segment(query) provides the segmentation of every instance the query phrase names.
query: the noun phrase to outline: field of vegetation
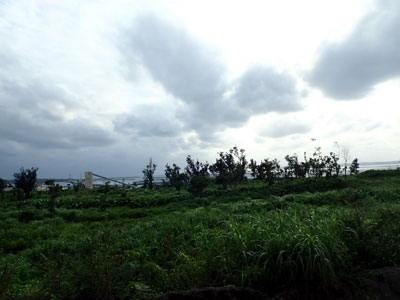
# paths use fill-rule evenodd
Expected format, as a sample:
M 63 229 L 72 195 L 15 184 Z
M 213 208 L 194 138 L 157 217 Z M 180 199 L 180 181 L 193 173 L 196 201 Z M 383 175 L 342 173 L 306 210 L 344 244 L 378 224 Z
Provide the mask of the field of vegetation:
M 316 287 L 328 292 L 331 286 L 341 280 L 352 281 L 352 274 L 384 266 L 400 266 L 400 170 L 387 171 L 369 171 L 356 175 L 325 178 L 276 179 L 272 184 L 262 180 L 250 180 L 226 187 L 210 182 L 200 195 L 188 192 L 185 186 L 178 190 L 171 187 L 159 187 L 152 190 L 137 189 L 129 190 L 106 188 L 95 190 L 58 191 L 56 198 L 50 192 L 34 192 L 26 201 L 14 191 L 1 193 L 0 206 L 0 297 L 26 297 L 40 295 L 52 299 L 142 299 L 151 298 L 171 290 L 181 290 L 199 287 L 233 285 L 251 287 L 272 296 L 282 291 L 295 288 L 312 289 Z

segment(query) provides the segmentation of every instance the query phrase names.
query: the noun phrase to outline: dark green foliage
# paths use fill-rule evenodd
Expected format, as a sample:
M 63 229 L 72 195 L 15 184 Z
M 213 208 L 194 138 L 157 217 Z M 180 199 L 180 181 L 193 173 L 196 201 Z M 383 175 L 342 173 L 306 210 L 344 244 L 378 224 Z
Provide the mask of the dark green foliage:
M 19 173 L 15 173 L 14 175 L 16 188 L 22 189 L 25 195 L 25 199 L 28 199 L 34 189 L 36 182 L 37 178 L 37 174 L 38 168 L 24 169 L 22 166 Z
M 305 152 L 304 155 L 304 161 L 300 163 L 297 154 L 291 156 L 287 155 L 285 159 L 287 162 L 287 166 L 283 170 L 285 178 L 289 178 L 296 177 L 294 178 L 315 177 L 324 177 L 338 176 L 340 173 L 341 167 L 339 163 L 338 164 L 339 158 L 334 152 L 330 152 L 329 156 L 323 156 L 320 147 L 316 147 L 312 157 L 308 159 Z
M 106 195 L 112 190 L 112 188 L 109 183 L 110 182 L 106 182 L 105 184 L 101 186 L 98 190 L 98 192 L 103 194 Z
M 8 265 L 6 264 L 1 264 L 0 262 L 0 298 L 2 299 L 5 295 L 9 285 L 11 275 L 11 271 Z
M 266 179 L 269 185 L 273 185 L 275 178 L 279 177 L 281 173 L 281 171 L 279 163 L 276 159 L 272 161 L 268 160 L 270 159 L 265 159 L 258 165 L 256 161 L 252 159 L 251 160 L 249 166 L 250 171 L 251 169 L 251 175 L 256 179 L 263 180 L 261 179 Z
M 358 177 L 367 178 L 376 178 L 389 177 L 400 176 L 400 169 L 395 169 L 397 170 L 370 170 L 364 171 L 358 174 Z
M 60 194 L 62 190 L 62 188 L 59 184 L 55 185 L 54 180 L 46 180 L 45 184 L 48 185 L 48 189 L 50 197 L 48 207 L 50 213 L 53 218 L 55 214 L 56 203 L 56 199 Z
M 247 166 L 247 162 L 246 158 L 244 154 L 245 150 L 243 149 L 239 149 L 235 146 L 227 152 L 222 152 L 218 153 L 219 157 L 214 165 L 210 166 L 210 170 L 214 176 L 218 178 L 217 182 L 222 183 L 226 188 L 226 185 L 230 185 L 236 188 L 239 183 L 244 181 L 247 178 L 245 177 Z
M 333 177 L 329 178 L 308 178 L 294 179 L 288 180 L 288 179 L 276 181 L 274 185 L 271 186 L 265 191 L 272 195 L 280 195 L 280 196 L 293 193 L 314 192 L 320 192 L 327 191 L 333 189 L 341 189 L 346 187 L 347 185 L 346 181 L 342 178 L 338 177 Z
M 169 182 L 169 185 L 176 188 L 177 191 L 180 191 L 181 189 L 187 181 L 187 175 L 183 173 L 180 173 L 180 167 L 178 167 L 175 163 L 171 168 L 167 163 L 165 171 L 165 175 Z
M 6 181 L 0 178 L 0 194 L 2 193 L 7 186 L 6 182 L 4 182 Z
M 20 188 L 14 188 L 12 192 L 13 198 L 13 200 L 17 201 L 21 201 L 25 199 L 25 195 L 24 191 Z
M 188 155 L 186 159 L 187 165 L 185 169 L 185 171 L 189 180 L 191 180 L 192 177 L 197 176 L 206 176 L 206 178 L 209 174 L 208 173 L 209 164 L 207 162 L 205 163 L 201 163 L 197 158 L 196 162 L 192 159 L 190 155 Z
M 166 291 L 190 289 L 195 287 L 232 285 L 246 286 L 265 291 L 272 297 L 280 292 L 300 288 L 311 290 L 316 286 L 327 288 L 337 285 L 337 280 L 347 280 L 351 274 L 358 273 L 365 268 L 376 268 L 382 266 L 396 266 L 400 264 L 399 237 L 400 219 L 400 180 L 398 176 L 364 177 L 360 175 L 344 178 L 333 177 L 324 178 L 278 179 L 271 185 L 264 181 L 256 180 L 239 183 L 238 189 L 226 191 L 211 183 L 202 192 L 202 198 L 193 197 L 184 188 L 180 196 L 175 189 L 164 187 L 154 190 L 109 190 L 103 209 L 99 209 L 102 194 L 92 190 L 64 191 L 55 199 L 57 214 L 53 219 L 48 211 L 49 192 L 37 193 L 27 201 L 13 201 L 11 196 L 0 203 L 0 295 L 6 298 L 28 298 L 39 295 L 54 299 L 150 299 Z
M 30 210 L 25 210 L 27 211 L 23 211 L 19 214 L 18 218 L 20 222 L 29 222 L 36 219 L 37 218 L 35 212 Z
M 356 157 L 352 162 L 352 164 L 350 166 L 350 174 L 358 174 L 359 172 L 359 165 L 358 160 Z
M 203 176 L 195 176 L 191 178 L 189 186 L 188 191 L 197 196 L 202 196 L 204 189 L 208 186 L 209 182 L 209 180 L 207 177 Z
M 85 187 L 82 181 L 77 181 L 77 182 L 73 184 L 73 190 L 77 193 L 81 190 L 85 188 Z
M 151 158 L 150 157 L 149 163 L 143 171 L 144 177 L 143 176 L 144 181 L 143 186 L 144 188 L 152 190 L 153 188 L 154 173 L 156 169 L 156 165 L 153 163 Z
M 286 178 L 290 178 L 293 177 L 298 178 L 302 178 L 306 177 L 307 171 L 307 170 L 302 163 L 299 163 L 297 154 L 295 154 L 291 156 L 287 155 L 285 157 L 285 161 L 286 159 L 288 165 L 284 169 L 284 173 Z

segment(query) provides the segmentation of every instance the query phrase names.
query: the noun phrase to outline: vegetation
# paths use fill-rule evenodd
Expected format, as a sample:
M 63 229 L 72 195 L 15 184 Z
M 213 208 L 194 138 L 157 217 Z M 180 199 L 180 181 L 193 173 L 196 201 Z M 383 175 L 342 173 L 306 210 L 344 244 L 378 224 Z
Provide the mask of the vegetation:
M 151 190 L 153 189 L 154 173 L 156 169 L 156 165 L 153 163 L 151 158 L 150 157 L 149 163 L 143 171 L 142 171 L 144 175 L 143 180 L 144 178 L 144 184 L 143 182 L 144 187 L 149 189 Z
M 177 191 L 180 191 L 184 185 L 187 181 L 187 174 L 183 173 L 180 173 L 180 167 L 178 167 L 175 163 L 171 168 L 167 163 L 165 171 L 165 175 L 168 181 L 169 186 L 175 187 Z
M 55 210 L 56 202 L 55 204 L 56 199 L 60 194 L 62 190 L 61 186 L 57 184 L 58 185 L 55 185 L 54 180 L 46 180 L 45 184 L 48 186 L 49 194 L 49 204 L 48 208 L 52 218 L 55 214 Z
M 358 160 L 359 159 L 355 158 L 352 163 L 350 167 L 350 174 L 358 174 L 359 172 L 359 165 Z
M 237 285 L 251 287 L 272 295 L 295 288 L 307 290 L 318 285 L 326 293 L 341 280 L 357 281 L 352 276 L 360 271 L 379 267 L 400 265 L 400 187 L 400 170 L 379 171 L 372 170 L 358 174 L 359 163 L 355 158 L 349 169 L 351 176 L 338 176 L 342 171 L 336 154 L 323 155 L 318 147 L 309 159 L 305 153 L 301 162 L 296 154 L 285 157 L 287 165 L 282 168 L 277 160 L 264 159 L 259 164 L 253 159 L 248 162 L 243 149 L 234 147 L 226 152 L 220 152 L 214 164 L 204 163 L 187 156 L 184 172 L 175 164 L 165 166 L 166 183 L 161 186 L 154 185 L 155 164 L 150 160 L 143 172 L 144 184 L 142 189 L 118 189 L 107 184 L 96 190 L 87 190 L 77 184 L 73 190 L 63 190 L 51 180 L 47 181 L 48 191 L 33 191 L 28 189 L 36 179 L 36 167 L 15 173 L 16 189 L 2 193 L 0 204 L 0 297 L 29 297 L 38 296 L 53 299 L 148 299 L 167 291 L 209 286 Z M 254 180 L 246 180 L 248 170 Z
M 167 291 L 207 286 L 240 285 L 266 291 L 271 295 L 287 289 L 320 286 L 327 292 L 337 282 L 363 270 L 386 266 L 400 266 L 400 187 L 400 174 L 398 170 L 388 171 L 370 171 L 352 176 L 315 178 L 275 178 L 273 183 L 263 180 L 244 180 L 226 189 L 205 176 L 193 175 L 189 186 L 184 185 L 179 193 L 175 187 L 160 186 L 153 189 L 120 190 L 109 186 L 101 190 L 58 191 L 56 195 L 51 192 L 33 192 L 29 199 L 18 198 L 16 192 L 5 192 L 0 203 L 0 297 L 27 297 L 38 295 L 56 299 L 139 299 L 150 298 Z M 196 180 L 207 182 L 200 192 L 188 190 Z
M 6 181 L 0 178 L 0 195 L 7 186 L 6 182 L 4 182 Z
M 29 198 L 35 186 L 37 178 L 37 174 L 38 168 L 25 169 L 22 167 L 19 172 L 14 174 L 15 182 L 15 186 L 23 191 L 25 196 L 25 200 Z

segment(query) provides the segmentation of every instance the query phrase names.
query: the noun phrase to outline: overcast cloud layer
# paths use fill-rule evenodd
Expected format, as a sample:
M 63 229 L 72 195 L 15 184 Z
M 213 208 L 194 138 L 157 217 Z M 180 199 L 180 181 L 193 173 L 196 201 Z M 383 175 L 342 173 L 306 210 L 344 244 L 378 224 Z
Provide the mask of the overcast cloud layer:
M 0 177 L 10 178 L 20 167 L 38 166 L 40 177 L 80 177 L 87 169 L 108 176 L 140 175 L 150 156 L 158 166 L 157 173 L 162 174 L 166 162 L 183 165 L 187 154 L 213 162 L 218 151 L 224 151 L 235 145 L 246 149 L 249 156 L 258 160 L 268 157 L 282 159 L 287 154 L 308 151 L 318 144 L 328 151 L 334 150 L 334 141 L 349 145 L 361 160 L 398 160 L 399 139 L 397 133 L 400 122 L 398 111 L 400 64 L 400 20 L 400 2 L 393 0 L 371 1 L 373 10 L 362 0 L 351 2 L 340 0 L 328 9 L 315 0 L 306 0 L 296 8 L 296 15 L 286 9 L 292 1 L 241 3 L 203 1 L 200 6 L 186 1 L 133 1 L 117 0 L 112 4 L 107 1 L 74 1 L 62 2 L 0 1 Z M 332 41 L 329 37 L 341 27 L 341 34 Z M 310 143 L 311 136 L 319 141 Z M 361 11 L 367 11 L 366 15 L 357 15 Z
M 176 118 L 181 121 L 186 131 L 195 131 L 203 142 L 211 142 L 214 138 L 214 133 L 229 128 L 242 126 L 253 115 L 274 112 L 284 113 L 298 110 L 301 108 L 294 78 L 286 73 L 280 73 L 273 68 L 261 65 L 257 65 L 248 70 L 235 83 L 227 82 L 226 78 L 227 73 L 226 68 L 219 57 L 218 51 L 213 50 L 190 37 L 185 31 L 152 15 L 145 15 L 137 18 L 131 29 L 126 32 L 128 38 L 121 49 L 130 64 L 140 63 L 148 72 L 152 78 L 177 100 L 182 102 L 183 106 L 176 110 Z M 147 132 L 151 135 L 158 132 L 164 134 L 156 124 L 153 132 Z M 167 128 L 172 127 L 161 118 Z M 118 123 L 119 127 L 129 123 Z M 133 116 L 126 118 L 131 119 L 138 118 Z

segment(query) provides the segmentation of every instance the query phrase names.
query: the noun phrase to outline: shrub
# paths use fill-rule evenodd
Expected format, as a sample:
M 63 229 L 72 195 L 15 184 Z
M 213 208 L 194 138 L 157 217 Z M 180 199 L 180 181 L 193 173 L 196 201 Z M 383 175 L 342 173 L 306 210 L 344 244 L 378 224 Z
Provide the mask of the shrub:
M 395 169 L 397 170 L 368 170 L 358 174 L 358 177 L 367 178 L 372 178 L 389 177 L 400 176 L 400 169 Z
M 0 194 L 3 192 L 7 185 L 5 181 L 4 180 L 0 178 Z
M 37 176 L 37 172 L 38 168 L 24 169 L 22 166 L 19 173 L 14 173 L 16 189 L 17 188 L 18 188 L 22 189 L 25 195 L 25 199 L 28 199 L 34 189 L 36 182 Z
M 150 157 L 149 163 L 146 167 L 146 168 L 142 170 L 142 171 L 144 175 L 143 180 L 144 178 L 144 185 L 143 183 L 144 188 L 146 188 L 152 190 L 153 188 L 154 173 L 156 169 L 156 165 L 153 163 L 151 158 Z
M 209 181 L 207 177 L 203 176 L 195 176 L 191 178 L 190 183 L 188 190 L 193 194 L 197 196 L 201 196 L 204 190 L 207 186 L 209 183 Z

